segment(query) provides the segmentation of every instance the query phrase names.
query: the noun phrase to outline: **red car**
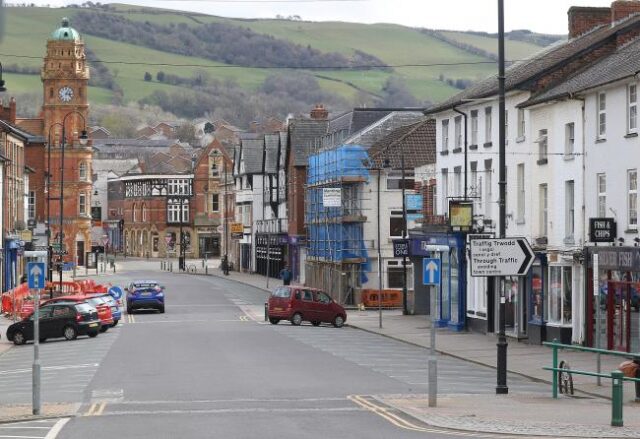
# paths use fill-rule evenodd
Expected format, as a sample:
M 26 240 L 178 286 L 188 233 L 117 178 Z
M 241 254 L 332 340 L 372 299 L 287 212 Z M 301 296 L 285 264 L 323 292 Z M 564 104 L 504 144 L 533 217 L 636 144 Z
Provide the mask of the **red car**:
M 83 295 L 71 295 L 67 296 L 62 296 L 47 300 L 41 305 L 56 303 L 71 302 L 85 302 L 96 308 L 101 325 L 100 332 L 106 332 L 111 327 L 113 326 L 114 322 L 110 306 L 105 300 L 99 297 L 94 297 Z
M 336 327 L 343 327 L 347 317 L 345 309 L 334 301 L 325 293 L 319 290 L 302 286 L 281 286 L 274 291 L 269 298 L 268 303 L 268 316 L 269 320 L 272 324 L 276 324 L 281 320 L 289 320 L 292 325 L 299 325 L 304 321 L 310 321 L 312 325 L 317 326 L 323 322 L 332 324 Z

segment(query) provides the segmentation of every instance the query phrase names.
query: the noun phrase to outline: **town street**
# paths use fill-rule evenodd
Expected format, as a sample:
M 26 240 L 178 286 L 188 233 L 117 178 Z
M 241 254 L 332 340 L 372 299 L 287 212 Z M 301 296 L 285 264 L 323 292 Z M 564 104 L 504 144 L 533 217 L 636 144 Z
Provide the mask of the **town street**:
M 426 350 L 352 328 L 292 326 L 285 321 L 276 326 L 265 323 L 259 313 L 266 296 L 264 291 L 219 278 L 156 272 L 130 272 L 125 276 L 111 276 L 108 281 L 119 283 L 138 278 L 156 278 L 166 286 L 167 313 L 141 312 L 123 318 L 119 326 L 93 340 L 82 338 L 72 342 L 48 342 L 43 345 L 43 402 L 81 403 L 77 416 L 63 426 L 58 438 L 105 438 L 124 435 L 129 438 L 276 437 L 353 437 L 413 437 L 419 434 L 411 428 L 421 427 L 420 433 L 438 437 L 443 435 L 410 418 L 403 422 L 394 417 L 377 415 L 375 411 L 385 406 L 376 400 L 376 395 L 427 393 Z M 493 393 L 495 371 L 445 357 L 440 359 L 440 391 L 446 393 Z M 32 350 L 30 345 L 13 348 L 0 357 L 0 386 L 15 403 L 28 403 L 30 396 L 30 365 Z M 539 385 L 513 377 L 510 382 L 513 389 L 525 391 L 545 391 Z

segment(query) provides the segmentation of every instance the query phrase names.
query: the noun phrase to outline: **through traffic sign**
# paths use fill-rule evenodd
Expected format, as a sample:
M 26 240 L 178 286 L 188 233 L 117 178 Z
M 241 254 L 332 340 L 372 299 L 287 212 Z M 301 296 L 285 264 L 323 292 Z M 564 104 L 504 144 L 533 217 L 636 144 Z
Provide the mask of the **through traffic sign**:
M 438 258 L 423 258 L 423 285 L 434 285 L 438 286 L 441 282 L 441 260 Z
M 536 256 L 526 238 L 520 237 L 517 238 L 483 239 L 473 239 L 469 241 L 470 249 L 471 271 L 471 276 L 479 277 L 488 276 L 525 276 L 528 272 Z

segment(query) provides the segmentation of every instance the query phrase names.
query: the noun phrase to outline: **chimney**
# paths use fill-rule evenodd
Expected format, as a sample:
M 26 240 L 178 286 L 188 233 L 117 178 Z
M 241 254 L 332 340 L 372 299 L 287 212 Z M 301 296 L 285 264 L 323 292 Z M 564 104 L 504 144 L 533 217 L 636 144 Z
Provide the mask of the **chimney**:
M 318 120 L 324 120 L 328 119 L 328 115 L 329 113 L 327 109 L 321 104 L 317 104 L 314 109 L 310 112 L 310 115 L 311 119 Z
M 574 6 L 569 9 L 568 14 L 569 36 L 570 39 L 581 35 L 593 29 L 598 26 L 605 24 L 610 24 L 613 13 L 612 8 L 606 7 L 578 7 Z M 618 3 L 637 3 L 624 1 Z
M 9 105 L 9 121 L 12 125 L 16 123 L 16 101 L 14 97 L 11 97 Z
M 611 5 L 611 21 L 614 22 L 625 18 L 633 14 L 640 13 L 640 1 L 636 0 L 620 0 L 614 1 Z

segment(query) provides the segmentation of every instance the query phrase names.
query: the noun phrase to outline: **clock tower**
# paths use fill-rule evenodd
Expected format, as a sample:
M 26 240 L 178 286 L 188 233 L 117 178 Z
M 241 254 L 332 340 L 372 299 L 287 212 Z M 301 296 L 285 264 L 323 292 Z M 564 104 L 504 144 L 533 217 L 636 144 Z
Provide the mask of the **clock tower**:
M 51 234 L 50 240 L 54 248 L 54 256 L 61 255 L 53 259 L 85 265 L 85 252 L 91 251 L 91 206 L 92 184 L 92 148 L 91 143 L 84 145 L 78 140 L 88 123 L 88 113 L 89 107 L 87 90 L 89 78 L 89 69 L 86 60 L 84 43 L 76 30 L 71 27 L 68 19 L 64 17 L 60 27 L 53 32 L 48 40 L 41 75 L 43 86 L 43 136 L 51 143 L 45 151 L 50 151 L 50 156 L 45 157 L 45 170 L 50 162 L 50 185 L 48 207 Z M 59 249 L 60 225 L 62 221 L 63 247 Z

